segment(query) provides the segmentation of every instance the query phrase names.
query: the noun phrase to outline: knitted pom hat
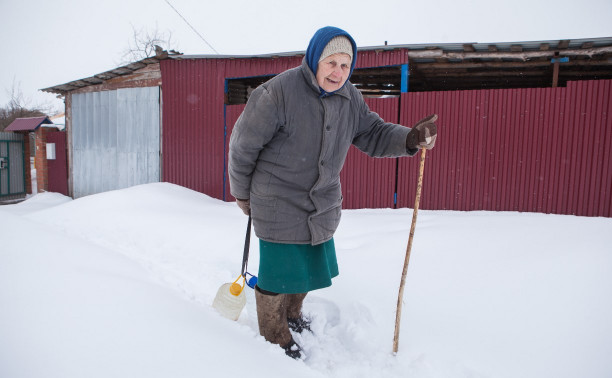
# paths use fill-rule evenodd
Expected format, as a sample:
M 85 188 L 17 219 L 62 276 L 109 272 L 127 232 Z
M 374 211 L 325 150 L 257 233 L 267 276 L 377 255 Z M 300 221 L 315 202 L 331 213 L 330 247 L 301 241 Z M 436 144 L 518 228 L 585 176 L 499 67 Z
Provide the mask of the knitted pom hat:
M 334 54 L 340 53 L 344 53 L 349 55 L 352 61 L 353 56 L 353 52 L 351 43 L 346 36 L 337 36 L 332 39 L 329 42 L 325 47 L 320 55 L 319 62 L 330 56 Z
M 325 49 L 330 41 L 336 37 L 341 36 L 345 36 L 351 44 L 351 53 L 349 54 L 352 58 L 351 67 L 351 74 L 356 64 L 357 56 L 356 54 L 357 50 L 356 44 L 352 37 L 345 31 L 336 27 L 327 26 L 320 29 L 315 33 L 310 42 L 306 51 L 306 61 L 312 72 L 316 75 L 319 61 L 322 55 L 323 50 Z

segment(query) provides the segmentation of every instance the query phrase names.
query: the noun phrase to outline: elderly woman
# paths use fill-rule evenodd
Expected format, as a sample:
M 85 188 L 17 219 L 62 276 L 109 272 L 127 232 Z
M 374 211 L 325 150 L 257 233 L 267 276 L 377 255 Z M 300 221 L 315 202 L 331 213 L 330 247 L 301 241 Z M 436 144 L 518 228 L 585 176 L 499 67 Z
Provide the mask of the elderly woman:
M 332 278 L 339 275 L 333 237 L 340 221 L 342 200 L 340 173 L 351 143 L 372 157 L 389 157 L 412 156 L 421 148 L 433 148 L 437 132 L 436 115 L 430 116 L 411 128 L 386 122 L 368 108 L 361 94 L 348 80 L 356 64 L 357 52 L 356 43 L 348 33 L 335 27 L 324 27 L 316 32 L 310 42 L 301 66 L 283 72 L 254 90 L 231 135 L 229 155 L 229 173 L 231 193 L 244 213 L 252 216 L 255 232 L 260 241 L 260 262 L 255 296 L 260 334 L 268 341 L 279 345 L 293 358 L 301 358 L 301 348 L 294 342 L 290 328 L 297 333 L 309 328 L 309 320 L 301 317 L 302 302 L 309 291 L 330 286 Z

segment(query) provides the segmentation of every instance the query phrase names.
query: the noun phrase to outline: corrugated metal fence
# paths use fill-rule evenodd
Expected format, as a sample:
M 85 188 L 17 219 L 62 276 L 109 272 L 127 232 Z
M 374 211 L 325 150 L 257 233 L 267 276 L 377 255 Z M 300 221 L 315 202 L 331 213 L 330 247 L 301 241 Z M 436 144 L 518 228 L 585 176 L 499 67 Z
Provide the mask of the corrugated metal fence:
M 522 211 L 611 217 L 612 168 L 610 152 L 612 148 L 611 80 L 569 82 L 567 88 L 516 89 L 405 93 L 399 98 L 367 99 L 369 106 L 388 120 L 410 125 L 431 113 L 439 113 L 440 136 L 435 149 L 428 153 L 421 206 L 426 209 Z M 194 59 L 179 61 L 163 61 L 161 65 L 163 80 L 163 180 L 185 186 L 220 199 L 232 200 L 226 175 L 227 145 L 233 125 L 244 105 L 224 105 L 224 79 L 276 73 L 299 64 L 299 60 Z M 418 158 L 371 159 L 352 147 L 341 175 L 345 208 L 413 207 Z M 405 61 L 406 56 L 389 56 L 389 64 Z
M 224 105 L 224 92 L 226 79 L 273 75 L 300 65 L 302 56 L 284 56 L 286 57 L 214 59 L 167 59 L 160 62 L 163 84 L 163 123 L 162 150 L 163 169 L 162 180 L 184 186 L 219 199 L 232 200 L 226 180 L 225 164 L 227 159 L 225 146 L 234 123 L 244 105 Z M 406 64 L 409 53 L 405 50 L 371 51 L 360 52 L 358 67 L 367 67 Z
M 399 123 L 409 125 L 432 113 L 439 113 L 439 137 L 435 149 L 428 152 L 421 205 L 423 209 L 514 211 L 612 217 L 612 126 L 611 81 L 569 82 L 568 88 L 549 88 L 406 93 L 401 98 L 365 99 L 370 108 L 386 120 Z M 344 199 L 343 208 L 374 208 L 413 207 L 416 188 L 418 158 L 373 159 L 351 146 L 341 177 Z M 245 106 L 227 106 L 226 122 L 228 130 L 225 153 L 231 128 Z M 227 182 L 224 186 L 225 200 L 232 200 Z
M 163 80 L 163 132 L 162 151 L 163 169 L 162 180 L 184 186 L 220 199 L 223 195 L 223 151 L 224 139 L 223 135 L 224 69 L 224 61 L 220 59 L 201 59 L 197 60 L 170 61 L 166 60 L 160 64 Z
M 423 194 L 420 207 L 427 209 L 518 211 L 612 217 L 611 195 L 612 191 L 612 101 L 611 94 L 612 80 L 569 82 L 567 88 L 552 88 L 409 93 L 402 96 L 400 122 L 409 125 L 430 113 L 439 113 L 439 139 L 434 150 L 427 154 Z M 398 175 L 398 207 L 409 207 L 413 204 L 416 187 L 417 159 L 400 159 Z
M 368 208 L 390 208 L 394 207 L 396 187 L 397 159 L 381 158 L 371 158 L 353 146 L 351 146 L 341 173 L 341 182 L 343 194 L 343 207 L 347 209 Z M 372 111 L 377 112 L 386 122 L 399 123 L 399 98 L 383 98 L 379 99 L 367 98 L 366 102 Z

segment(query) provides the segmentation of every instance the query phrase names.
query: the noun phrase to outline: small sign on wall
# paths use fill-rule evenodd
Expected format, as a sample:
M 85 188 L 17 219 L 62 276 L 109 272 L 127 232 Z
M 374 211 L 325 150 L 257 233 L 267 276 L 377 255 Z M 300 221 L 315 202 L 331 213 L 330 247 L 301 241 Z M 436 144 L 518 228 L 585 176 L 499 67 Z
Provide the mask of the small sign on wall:
M 55 160 L 56 158 L 56 154 L 55 143 L 46 143 L 46 154 L 47 160 Z

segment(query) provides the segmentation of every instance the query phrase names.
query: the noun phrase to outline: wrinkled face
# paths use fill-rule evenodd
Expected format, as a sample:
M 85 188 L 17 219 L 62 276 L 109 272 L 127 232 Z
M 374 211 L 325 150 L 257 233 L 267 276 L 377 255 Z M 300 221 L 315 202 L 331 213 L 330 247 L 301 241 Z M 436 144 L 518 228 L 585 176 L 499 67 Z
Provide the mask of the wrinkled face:
M 347 80 L 350 72 L 351 64 L 351 59 L 349 55 L 344 53 L 338 53 L 330 56 L 319 62 L 317 70 L 316 78 L 319 85 L 322 89 L 328 92 L 333 92 L 341 88 Z

